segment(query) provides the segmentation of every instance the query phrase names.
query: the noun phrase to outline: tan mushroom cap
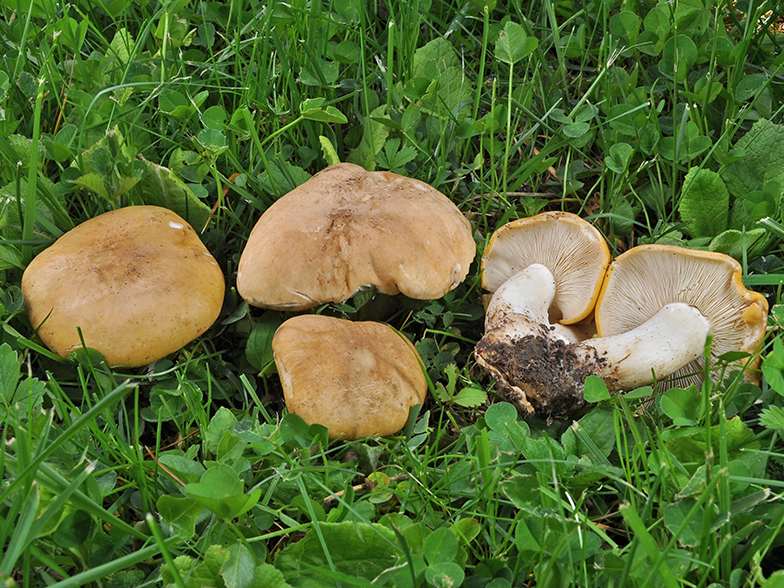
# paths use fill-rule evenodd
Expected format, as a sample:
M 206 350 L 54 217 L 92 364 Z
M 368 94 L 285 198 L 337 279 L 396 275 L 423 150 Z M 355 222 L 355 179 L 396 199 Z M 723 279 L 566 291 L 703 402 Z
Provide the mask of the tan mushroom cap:
M 374 322 L 355 322 L 319 315 L 300 315 L 285 321 L 274 334 L 272 347 L 288 410 L 300 416 L 309 424 L 320 424 L 327 427 L 330 438 L 356 439 L 360 437 L 392 435 L 405 426 L 411 406 L 424 402 L 428 385 L 421 369 L 419 356 L 413 345 L 388 325 Z
M 252 231 L 239 263 L 237 281 L 238 293 L 252 305 L 283 310 L 304 310 L 323 303 L 344 301 L 361 289 L 371 287 L 391 296 L 400 293 L 415 299 L 438 299 L 464 280 L 475 255 L 475 247 L 469 222 L 449 199 L 428 184 L 388 172 L 368 172 L 358 165 L 343 163 L 325 169 L 275 202 L 261 217 Z
M 220 267 L 188 223 L 169 209 L 152 206 L 131 206 L 102 214 L 87 221 L 61 236 L 53 245 L 38 255 L 25 270 L 22 280 L 25 310 L 32 325 L 49 348 L 63 358 L 82 346 L 79 336 L 80 329 L 86 345 L 101 352 L 109 364 L 139 367 L 160 359 L 177 350 L 206 331 L 218 317 L 224 297 L 224 278 Z
M 565 324 L 573 324 L 587 317 L 593 309 L 610 259 L 609 250 L 602 236 L 596 228 L 575 214 L 555 211 L 542 213 L 531 217 L 510 222 L 497 230 L 491 238 L 482 259 L 482 286 L 493 293 L 508 279 L 533 263 L 542 264 L 552 272 L 556 284 L 556 294 L 550 311 L 553 320 Z
M 644 323 L 668 303 L 681 302 L 694 307 L 708 319 L 713 337 L 711 352 L 712 360 L 716 361 L 719 356 L 730 351 L 754 353 L 765 336 L 767 320 L 768 303 L 761 294 L 746 289 L 742 282 L 742 268 L 734 258 L 719 253 L 693 250 L 673 246 L 652 244 L 634 247 L 618 257 L 610 266 L 595 309 L 597 329 L 601 336 L 610 336 L 628 331 Z M 676 386 L 688 385 L 690 380 L 676 381 L 686 374 L 698 374 L 692 381 L 701 381 L 703 360 L 699 358 L 675 374 Z

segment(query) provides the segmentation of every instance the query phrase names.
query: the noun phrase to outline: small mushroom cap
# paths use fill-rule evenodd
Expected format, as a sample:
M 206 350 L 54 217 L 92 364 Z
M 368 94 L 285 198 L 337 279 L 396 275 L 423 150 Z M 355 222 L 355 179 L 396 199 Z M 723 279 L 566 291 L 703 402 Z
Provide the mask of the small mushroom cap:
M 616 258 L 610 266 L 595 309 L 597 329 L 600 336 L 611 336 L 631 330 L 645 322 L 668 303 L 681 302 L 693 306 L 708 319 L 713 337 L 711 352 L 713 360 L 730 351 L 754 353 L 765 336 L 767 320 L 768 303 L 761 294 L 747 290 L 742 282 L 742 268 L 734 258 L 719 253 L 693 250 L 673 246 L 652 244 L 634 247 Z M 689 364 L 681 373 L 701 373 L 700 364 Z
M 358 165 L 343 163 L 325 169 L 275 202 L 261 217 L 252 231 L 239 263 L 237 281 L 238 293 L 252 305 L 282 310 L 304 310 L 323 303 L 344 301 L 361 289 L 371 287 L 391 296 L 400 293 L 415 299 L 438 299 L 465 279 L 476 250 L 469 222 L 449 199 L 428 184 L 388 172 L 368 172 Z
M 80 329 L 86 345 L 101 352 L 109 365 L 143 366 L 174 352 L 206 331 L 218 317 L 223 302 L 224 278 L 220 267 L 188 223 L 172 211 L 157 206 L 131 206 L 102 214 L 87 221 L 61 236 L 53 245 L 38 255 L 25 270 L 22 280 L 25 310 L 31 323 L 47 346 L 63 358 L 82 346 L 79 336 Z
M 425 402 L 427 383 L 422 371 L 420 358 L 413 345 L 388 325 L 374 322 L 355 322 L 319 315 L 300 315 L 285 321 L 277 330 L 273 338 L 272 347 L 288 410 L 300 416 L 309 424 L 321 424 L 327 427 L 330 438 L 355 439 L 366 436 L 387 436 L 396 433 L 406 424 L 411 406 Z
M 498 229 L 491 238 L 482 259 L 482 286 L 492 293 L 511 277 L 530 265 L 536 263 L 543 265 L 551 271 L 556 283 L 556 294 L 550 310 L 552 321 L 564 324 L 573 324 L 587 317 L 593 309 L 610 259 L 609 250 L 600 232 L 586 221 L 574 214 L 558 211 L 541 213 L 535 216 L 510 222 Z

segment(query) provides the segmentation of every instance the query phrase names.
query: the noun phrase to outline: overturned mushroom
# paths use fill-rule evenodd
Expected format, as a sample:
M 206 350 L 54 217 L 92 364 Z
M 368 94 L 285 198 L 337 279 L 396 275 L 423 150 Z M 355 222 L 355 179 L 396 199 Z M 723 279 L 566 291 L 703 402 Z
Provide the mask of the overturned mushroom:
M 58 355 L 66 357 L 84 343 L 102 353 L 109 365 L 142 366 L 162 358 L 180 348 L 206 331 L 218 317 L 223 303 L 224 278 L 220 267 L 188 223 L 172 211 L 154 206 L 131 206 L 102 214 L 87 221 L 61 236 L 53 245 L 38 255 L 25 270 L 22 280 L 25 310 L 30 321 L 45 344 Z
M 366 436 L 387 436 L 396 433 L 406 424 L 411 406 L 424 402 L 427 391 L 427 383 L 421 367 L 421 360 L 413 345 L 388 325 L 374 322 L 355 322 L 319 315 L 300 315 L 285 321 L 276 331 L 272 344 L 275 361 L 280 377 L 288 410 L 300 416 L 309 424 L 319 423 L 327 427 L 330 438 L 355 439 Z
M 611 390 L 636 387 L 652 382 L 655 374 L 669 374 L 696 358 L 702 352 L 710 327 L 709 323 L 701 313 L 687 304 L 680 303 L 667 305 L 646 322 L 634 329 L 615 336 L 575 342 L 548 322 L 548 310 L 556 295 L 556 285 L 550 270 L 541 264 L 532 264 L 508 280 L 496 291 L 487 310 L 485 335 L 476 346 L 475 355 L 478 362 L 498 382 L 501 392 L 524 414 L 538 413 L 549 417 L 577 410 L 585 404 L 583 395 L 584 381 L 590 375 L 600 376 Z
M 392 295 L 400 293 L 415 299 L 435 299 L 441 297 L 464 280 L 476 252 L 469 222 L 447 197 L 425 183 L 388 172 L 368 172 L 356 165 L 344 163 L 329 167 L 276 201 L 261 217 L 252 231 L 239 263 L 237 281 L 238 293 L 252 305 L 282 310 L 304 310 L 323 303 L 344 301 L 363 288 L 376 287 L 380 292 Z
M 553 211 L 510 222 L 494 232 L 482 258 L 482 286 L 491 293 L 495 291 L 512 276 L 534 263 L 542 264 L 550 270 L 556 285 L 556 291 L 549 311 L 551 319 L 565 325 L 577 323 L 589 316 L 593 309 L 610 259 L 609 250 L 602 236 L 595 227 L 575 214 L 565 212 Z
M 736 260 L 724 254 L 694 250 L 666 245 L 643 245 L 631 249 L 620 256 L 611 264 L 596 307 L 596 321 L 598 332 L 602 337 L 613 336 L 633 329 L 647 321 L 666 304 L 675 302 L 688 304 L 698 309 L 709 321 L 713 336 L 711 348 L 711 363 L 716 363 L 721 355 L 730 352 L 754 353 L 763 339 L 766 331 L 768 304 L 761 294 L 747 290 L 742 283 L 742 268 Z M 664 388 L 675 385 L 684 387 L 701 381 L 704 373 L 704 359 L 701 353 L 698 358 L 673 374 L 658 372 L 659 377 L 669 376 L 661 384 Z M 738 364 L 741 368 L 749 360 L 742 360 Z

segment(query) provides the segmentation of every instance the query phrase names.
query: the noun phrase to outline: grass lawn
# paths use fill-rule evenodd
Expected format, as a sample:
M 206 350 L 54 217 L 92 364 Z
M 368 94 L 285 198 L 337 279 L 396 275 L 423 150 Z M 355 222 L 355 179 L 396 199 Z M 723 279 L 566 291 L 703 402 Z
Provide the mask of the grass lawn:
M 0 0 L 0 504 L 0 587 L 148 586 L 262 588 L 341 586 L 438 587 L 780 587 L 784 579 L 784 345 L 781 334 L 784 243 L 784 9 L 778 0 L 545 0 L 538 2 L 419 0 L 204 1 L 192 0 Z M 650 402 L 650 386 L 611 395 L 593 378 L 584 390 L 590 407 L 556 419 L 522 417 L 475 361 L 474 346 L 484 333 L 480 259 L 491 236 L 502 224 L 547 210 L 577 213 L 600 231 L 614 257 L 637 245 L 659 243 L 724 253 L 740 262 L 745 285 L 767 297 L 768 335 L 747 375 L 725 362 L 699 387 L 667 390 Z M 271 203 L 337 161 L 390 171 L 426 182 L 448 197 L 470 221 L 478 252 L 465 281 L 438 300 L 422 301 L 363 290 L 346 302 L 321 305 L 308 311 L 358 321 L 372 318 L 393 326 L 416 346 L 429 379 L 429 395 L 397 436 L 329 441 L 326 428 L 287 412 L 270 345 L 277 326 L 296 313 L 249 307 L 236 290 L 238 263 L 252 228 Z M 45 347 L 22 308 L 21 275 L 31 260 L 67 231 L 104 212 L 136 204 L 162 205 L 186 218 L 220 266 L 227 286 L 219 318 L 204 335 L 149 367 L 110 369 L 99 354 L 82 349 L 65 361 Z

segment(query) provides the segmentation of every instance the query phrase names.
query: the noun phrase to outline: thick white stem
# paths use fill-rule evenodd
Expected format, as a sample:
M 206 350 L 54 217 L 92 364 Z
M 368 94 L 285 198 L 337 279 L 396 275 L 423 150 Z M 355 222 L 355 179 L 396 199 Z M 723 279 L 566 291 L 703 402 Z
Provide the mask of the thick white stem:
M 494 328 L 511 315 L 524 315 L 539 324 L 548 324 L 548 313 L 556 292 L 555 281 L 551 271 L 546 266 L 539 264 L 532 264 L 511 277 L 500 286 L 494 294 L 487 308 L 485 324 L 486 330 Z
M 571 327 L 558 324 L 550 325 L 548 315 L 556 293 L 555 280 L 552 273 L 546 266 L 539 264 L 531 264 L 504 282 L 494 294 L 487 308 L 485 324 L 486 331 L 496 328 L 505 323 L 516 330 L 524 329 L 537 330 L 536 327 L 548 329 L 552 334 L 553 338 L 562 340 L 566 343 L 575 343 L 585 338 L 583 331 L 578 327 Z
M 630 389 L 652 383 L 654 379 L 668 376 L 703 354 L 705 343 L 710 330 L 709 321 L 695 308 L 683 303 L 668 304 L 649 320 L 633 330 L 617 335 L 586 340 L 576 345 L 576 351 L 586 357 L 598 357 L 597 374 L 609 383 L 616 382 L 615 388 Z

